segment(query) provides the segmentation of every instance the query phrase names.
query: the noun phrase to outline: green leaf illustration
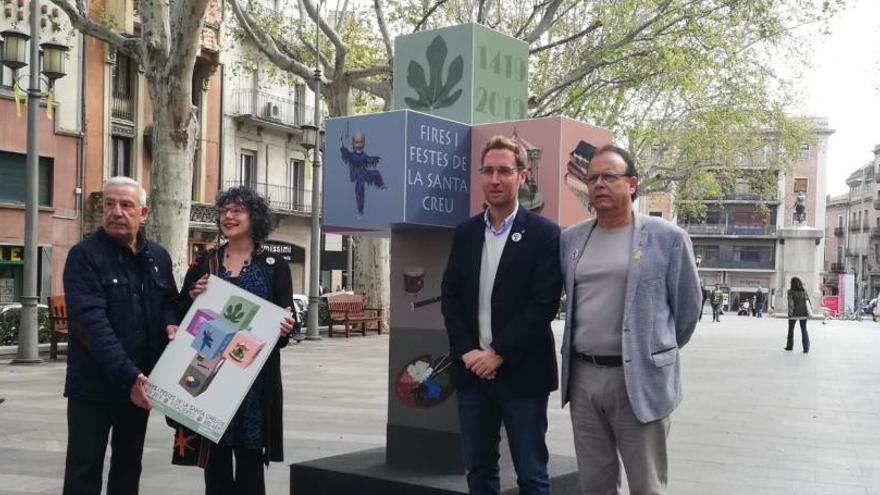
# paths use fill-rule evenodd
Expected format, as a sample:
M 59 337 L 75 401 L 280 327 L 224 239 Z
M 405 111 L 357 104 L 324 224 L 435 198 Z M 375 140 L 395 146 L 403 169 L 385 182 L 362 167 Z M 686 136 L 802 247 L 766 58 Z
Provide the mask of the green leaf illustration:
M 225 309 L 223 317 L 232 323 L 238 323 L 244 316 L 244 312 L 240 309 L 242 309 L 242 304 L 240 303 L 233 306 L 229 306 Z
M 444 82 L 444 66 L 448 52 L 446 44 L 442 37 L 438 35 L 432 41 L 426 49 L 426 56 L 430 77 L 426 80 L 425 71 L 421 64 L 413 60 L 409 63 L 406 83 L 418 94 L 418 99 L 410 98 L 404 98 L 405 103 L 412 109 L 421 110 L 432 110 L 452 106 L 461 97 L 462 89 L 451 92 L 462 79 L 464 71 L 464 62 L 461 55 L 455 57 L 449 65 Z

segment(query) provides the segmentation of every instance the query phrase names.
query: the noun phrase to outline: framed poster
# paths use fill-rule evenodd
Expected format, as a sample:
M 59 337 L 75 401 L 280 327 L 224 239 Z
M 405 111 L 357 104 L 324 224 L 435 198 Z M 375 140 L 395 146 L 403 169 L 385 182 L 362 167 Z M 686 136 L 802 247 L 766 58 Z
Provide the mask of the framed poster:
M 182 321 L 174 339 L 169 343 L 149 377 L 145 389 L 155 409 L 184 426 L 216 443 L 221 438 L 277 341 L 282 320 L 287 316 L 287 311 L 220 278 L 212 275 L 209 279 L 206 291 L 196 299 Z

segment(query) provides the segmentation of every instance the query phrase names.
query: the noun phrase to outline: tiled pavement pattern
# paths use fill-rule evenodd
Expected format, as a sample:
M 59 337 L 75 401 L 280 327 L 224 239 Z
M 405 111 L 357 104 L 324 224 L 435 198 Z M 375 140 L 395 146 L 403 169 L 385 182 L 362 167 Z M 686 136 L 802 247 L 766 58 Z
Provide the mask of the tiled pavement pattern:
M 810 322 L 813 345 L 810 355 L 783 351 L 785 320 L 725 316 L 719 324 L 705 317 L 683 355 L 685 401 L 673 417 L 670 444 L 670 493 L 674 495 L 880 494 L 880 325 L 868 322 Z M 305 460 L 383 445 L 386 413 L 386 372 L 388 336 L 326 339 L 290 347 L 282 356 L 285 393 L 285 448 L 288 461 Z M 7 399 L 0 406 L 0 494 L 60 494 L 66 443 L 65 401 L 61 396 L 64 362 L 31 367 L 12 366 L 0 361 L 0 396 Z M 170 466 L 171 432 L 159 414 L 153 414 L 148 428 L 141 493 L 163 495 L 203 493 L 200 469 Z M 549 444 L 553 454 L 573 455 L 568 411 L 558 408 L 558 393 L 551 397 Z M 266 474 L 270 494 L 288 494 L 288 468 L 274 463 Z M 555 323 L 558 336 L 562 325 Z

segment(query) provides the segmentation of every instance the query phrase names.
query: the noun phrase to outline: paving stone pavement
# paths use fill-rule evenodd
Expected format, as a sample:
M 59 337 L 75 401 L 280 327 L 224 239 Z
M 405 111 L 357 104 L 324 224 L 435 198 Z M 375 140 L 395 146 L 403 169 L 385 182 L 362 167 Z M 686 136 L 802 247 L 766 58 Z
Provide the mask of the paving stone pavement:
M 812 345 L 810 354 L 783 351 L 786 320 L 725 316 L 721 323 L 712 323 L 708 315 L 699 325 L 691 343 L 682 351 L 685 401 L 673 415 L 670 442 L 670 495 L 880 495 L 880 325 L 869 322 L 810 322 Z M 388 335 L 329 339 L 292 346 L 282 353 L 285 394 L 285 448 L 287 462 L 313 459 L 383 445 L 386 419 Z M 16 366 L 0 360 L 0 396 L 7 399 L 0 406 L 0 494 L 60 494 L 66 445 L 65 401 L 61 395 L 65 366 L 63 362 L 34 366 Z M 193 495 L 203 492 L 200 469 L 170 466 L 171 431 L 159 414 L 152 414 L 148 428 L 140 493 L 148 495 Z M 552 454 L 574 455 L 568 411 L 560 409 L 558 393 L 551 396 L 548 441 Z M 288 466 L 274 463 L 267 472 L 267 486 L 270 494 L 288 494 Z M 561 323 L 555 323 L 555 331 L 561 335 Z

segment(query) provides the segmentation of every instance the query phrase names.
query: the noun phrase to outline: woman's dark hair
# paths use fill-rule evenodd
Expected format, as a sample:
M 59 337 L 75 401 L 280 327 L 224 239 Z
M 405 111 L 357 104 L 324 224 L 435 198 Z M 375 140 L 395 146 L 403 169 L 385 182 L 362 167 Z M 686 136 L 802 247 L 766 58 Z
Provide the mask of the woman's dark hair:
M 804 287 L 802 281 L 797 277 L 793 277 L 791 280 L 790 290 L 795 291 L 804 291 Z
M 270 207 L 267 201 L 254 190 L 246 186 L 237 186 L 220 193 L 215 203 L 218 210 L 230 204 L 239 204 L 245 206 L 248 210 L 252 231 L 251 236 L 254 242 L 261 242 L 265 240 L 273 229 Z M 221 218 L 218 212 L 216 220 L 219 230 Z

